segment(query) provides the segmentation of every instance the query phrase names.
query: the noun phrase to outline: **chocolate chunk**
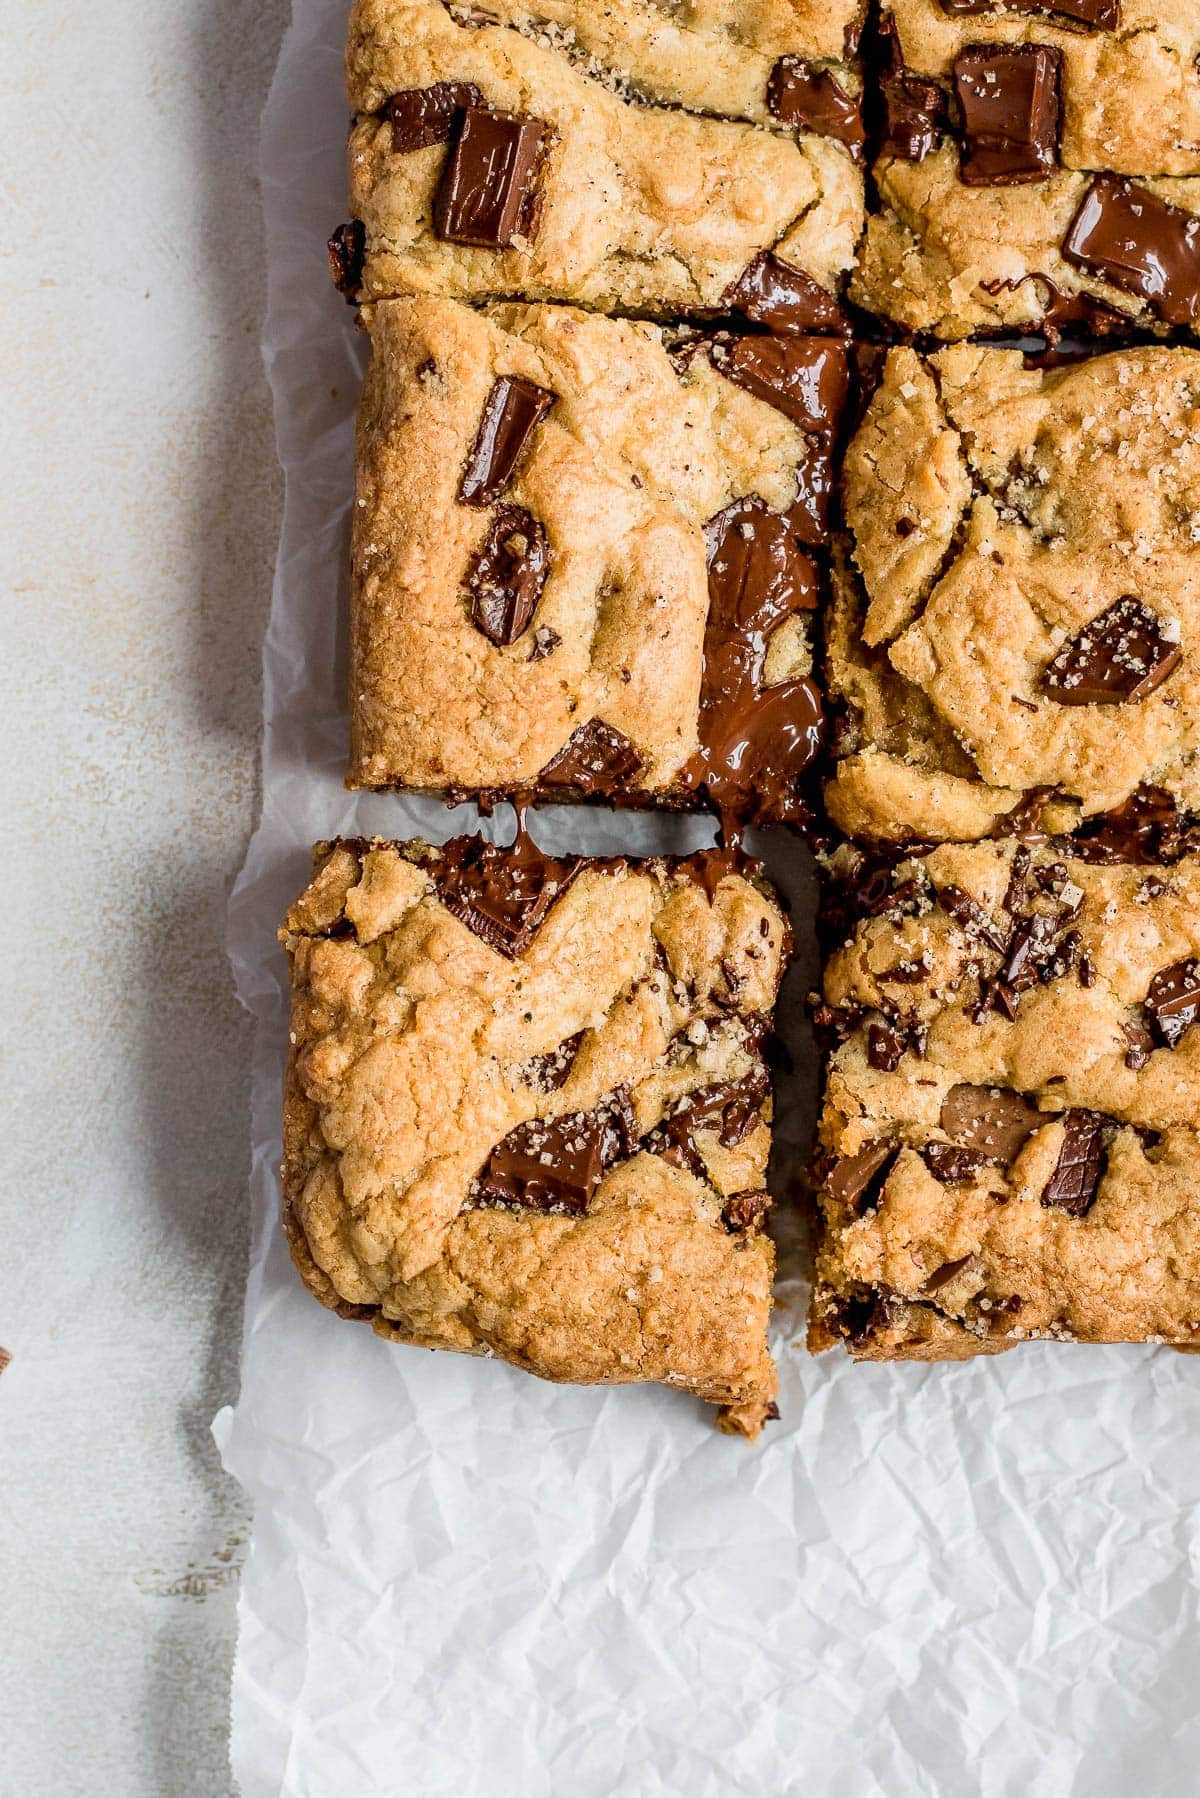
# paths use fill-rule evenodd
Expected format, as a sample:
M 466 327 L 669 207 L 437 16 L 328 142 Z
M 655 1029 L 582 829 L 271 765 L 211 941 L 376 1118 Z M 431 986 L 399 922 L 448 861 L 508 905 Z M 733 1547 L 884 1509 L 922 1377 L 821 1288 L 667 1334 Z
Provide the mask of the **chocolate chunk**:
M 870 1144 L 856 1155 L 839 1159 L 825 1176 L 824 1187 L 830 1198 L 861 1216 L 865 1211 L 877 1207 L 893 1163 L 899 1151 L 899 1145 L 889 1139 Z
M 891 1290 L 882 1287 L 868 1290 L 865 1294 L 839 1301 L 833 1321 L 852 1351 L 863 1349 L 875 1338 L 898 1325 L 903 1315 L 903 1301 Z
M 999 46 L 968 46 L 956 57 L 953 67 L 954 84 L 963 119 L 964 144 L 959 167 L 960 178 L 966 185 L 1009 185 L 1043 180 L 1057 166 L 1060 111 L 1059 83 L 1061 58 L 1059 50 L 1037 45 Z
M 785 336 L 813 333 L 849 334 L 849 324 L 837 299 L 807 274 L 784 263 L 768 250 L 756 256 L 723 296 L 723 303 L 773 332 Z
M 712 347 L 712 363 L 725 377 L 779 411 L 808 431 L 833 434 L 849 389 L 849 352 L 844 344 L 820 338 L 742 337 L 718 340 Z
M 830 71 L 818 68 L 806 59 L 788 55 L 780 58 L 775 64 L 768 81 L 766 99 L 769 112 L 782 123 L 840 141 L 857 161 L 864 156 L 865 140 L 861 99 L 849 95 Z
M 836 484 L 832 438 L 814 438 L 808 439 L 809 447 L 796 467 L 796 496 L 784 516 L 797 541 L 806 547 L 821 548 L 829 545 L 832 502 Z
M 1127 1024 L 1122 1027 L 1129 1046 L 1124 1059 L 1126 1067 L 1135 1072 L 1141 1071 L 1147 1064 L 1154 1046 L 1150 1032 L 1142 1024 Z
M 1067 261 L 1145 300 L 1163 323 L 1175 326 L 1194 325 L 1200 316 L 1200 217 L 1161 199 L 1146 189 L 1114 175 L 1095 176 L 1068 230 L 1061 252 Z
M 937 903 L 971 936 L 978 939 L 997 951 L 1002 952 L 1005 946 L 1004 940 L 993 925 L 986 911 L 970 894 L 952 883 L 936 890 Z
M 579 858 L 557 859 L 544 855 L 520 823 L 514 844 L 506 847 L 488 843 L 476 837 L 454 838 L 445 845 L 433 870 L 444 906 L 494 950 L 512 959 L 519 955 L 532 940 L 556 901 L 563 895 L 583 865 Z
M 537 628 L 534 633 L 534 639 L 529 655 L 529 662 L 537 662 L 554 652 L 561 644 L 561 636 L 553 628 L 543 626 Z
M 765 1190 L 757 1189 L 734 1195 L 726 1202 L 722 1212 L 722 1221 L 731 1234 L 758 1232 L 764 1225 L 766 1216 L 772 1205 L 771 1197 Z
M 510 481 L 533 432 L 555 403 L 557 395 L 522 377 L 503 376 L 496 380 L 490 391 L 458 491 L 459 503 L 483 509 L 493 504 Z
M 469 107 L 483 107 L 483 95 L 472 82 L 440 82 L 426 88 L 403 90 L 392 95 L 383 107 L 383 112 L 393 125 L 393 151 L 398 154 L 407 154 L 449 140 L 462 112 Z
M 580 1031 L 562 1042 L 554 1050 L 532 1057 L 522 1070 L 523 1081 L 533 1091 L 546 1094 L 560 1090 L 569 1078 L 584 1032 Z
M 1118 29 L 1120 25 L 1120 0 L 940 0 L 942 10 L 950 15 L 1023 14 L 1041 15 L 1053 19 L 1061 19 L 1095 29 Z
M 1148 865 L 1173 860 L 1182 852 L 1183 840 L 1175 799 L 1166 789 L 1143 784 L 1119 808 L 1084 819 L 1072 840 L 1072 854 L 1088 862 Z
M 492 1152 L 474 1187 L 473 1196 L 478 1204 L 507 1204 L 584 1215 L 606 1166 L 629 1152 L 627 1101 L 615 1094 L 614 1100 L 589 1113 L 576 1113 L 548 1120 L 534 1120 L 513 1130 Z
M 598 719 L 592 719 L 574 732 L 564 747 L 544 768 L 537 779 L 537 787 L 578 789 L 583 794 L 610 794 L 634 786 L 644 766 L 642 757 L 624 734 Z
M 699 1088 L 684 1096 L 644 1140 L 645 1149 L 706 1179 L 706 1167 L 695 1138 L 700 1131 L 715 1132 L 721 1145 L 728 1149 L 738 1146 L 762 1121 L 762 1106 L 770 1091 L 770 1080 L 765 1068 L 760 1066 L 739 1081 L 713 1083 Z
M 366 230 L 363 221 L 355 219 L 341 225 L 330 238 L 327 245 L 331 277 L 337 290 L 352 304 L 357 300 L 361 289 L 365 258 Z
M 1031 1134 L 1048 1119 L 1021 1095 L 1010 1090 L 962 1083 L 951 1087 L 944 1098 L 940 1113 L 940 1127 L 958 1146 L 975 1151 L 985 1160 L 1003 1166 L 1010 1166 Z
M 1062 705 L 1133 703 L 1146 698 L 1166 680 L 1182 658 L 1177 627 L 1168 627 L 1149 607 L 1132 595 L 1118 600 L 1061 647 L 1041 676 L 1041 691 Z
M 764 688 L 763 673 L 771 633 L 790 615 L 814 609 L 819 594 L 816 564 L 798 548 L 783 518 L 756 498 L 737 502 L 716 515 L 707 526 L 710 608 L 704 642 L 704 672 L 699 723 L 702 748 L 686 774 L 691 784 L 705 786 L 713 803 L 732 814 L 789 821 L 802 815 L 795 783 L 816 757 L 824 714 L 815 684 L 804 676 Z
M 1062 1114 L 1064 1137 L 1058 1162 L 1041 1195 L 1042 1206 L 1062 1209 L 1074 1217 L 1085 1217 L 1094 1202 L 1105 1163 L 1105 1134 L 1109 1121 L 1101 1113 L 1077 1108 Z
M 937 83 L 909 74 L 905 68 L 899 35 L 891 14 L 881 20 L 880 33 L 884 53 L 881 59 L 879 85 L 883 100 L 884 124 L 881 153 L 919 162 L 936 150 L 947 124 L 945 97 Z
M 1007 944 L 1004 957 L 996 977 L 999 983 L 1014 994 L 1027 990 L 1039 982 L 1042 967 L 1055 949 L 1062 925 L 1062 917 L 1043 913 L 1037 913 L 1017 921 Z
M 1162 1044 L 1171 1049 L 1176 1048 L 1186 1032 L 1200 1017 L 1200 961 L 1189 958 L 1156 973 L 1151 983 L 1145 1001 L 1145 1009 L 1152 1030 Z
M 535 612 L 548 576 L 550 564 L 549 547 L 544 527 L 521 507 L 500 507 L 465 579 L 470 598 L 472 623 L 494 644 L 503 648 L 515 642 L 527 628 Z
M 956 1144 L 933 1142 L 922 1148 L 921 1155 L 930 1173 L 943 1185 L 956 1185 L 970 1183 L 989 1159 L 978 1150 Z
M 518 236 L 533 236 L 536 224 L 538 178 L 548 137 L 547 127 L 540 121 L 472 105 L 466 109 L 434 201 L 433 222 L 436 235 L 444 241 L 497 249 L 509 248 Z
M 873 1022 L 867 1028 L 867 1057 L 869 1065 L 878 1071 L 891 1072 L 898 1066 L 906 1046 L 904 1033 L 887 1022 Z

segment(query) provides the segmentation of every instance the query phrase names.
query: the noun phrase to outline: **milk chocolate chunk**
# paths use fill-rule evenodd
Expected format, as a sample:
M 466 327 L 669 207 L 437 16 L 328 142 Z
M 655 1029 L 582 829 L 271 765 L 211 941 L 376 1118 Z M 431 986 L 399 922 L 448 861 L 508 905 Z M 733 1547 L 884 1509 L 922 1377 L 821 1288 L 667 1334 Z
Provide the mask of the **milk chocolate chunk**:
M 800 130 L 832 138 L 844 144 L 857 161 L 864 154 L 865 138 L 861 100 L 848 94 L 832 73 L 801 57 L 788 55 L 780 58 L 774 66 L 767 85 L 767 107 L 773 117 Z
M 537 182 L 548 134 L 543 122 L 478 106 L 467 107 L 434 201 L 434 231 L 444 241 L 496 249 L 510 248 L 517 236 L 532 236 L 536 221 Z
M 975 1151 L 985 1160 L 1003 1166 L 1010 1166 L 1033 1131 L 1049 1120 L 1021 1095 L 1010 1090 L 962 1083 L 951 1087 L 944 1098 L 939 1119 L 941 1127 L 957 1146 Z
M 484 508 L 493 504 L 510 481 L 535 429 L 555 403 L 557 395 L 522 377 L 502 376 L 494 382 L 484 407 L 478 431 L 460 482 L 458 497 L 462 504 Z
M 887 1139 L 871 1144 L 852 1157 L 844 1157 L 837 1161 L 825 1177 L 825 1188 L 830 1197 L 860 1215 L 877 1205 L 899 1149 L 894 1141 Z
M 1174 326 L 1194 325 L 1200 316 L 1200 217 L 1168 203 L 1146 189 L 1117 176 L 1102 174 L 1094 178 L 1069 228 L 1061 250 L 1067 262 L 1144 299 L 1164 323 Z
M 963 146 L 959 168 L 960 179 L 967 185 L 1010 185 L 1042 180 L 1057 166 L 1060 111 L 1059 83 L 1061 56 L 1057 49 L 1033 45 L 996 47 L 983 45 L 966 47 L 953 62 L 954 87 L 963 117 Z
M 922 1148 L 921 1155 L 928 1170 L 942 1185 L 956 1185 L 969 1183 L 987 1163 L 988 1157 L 978 1150 L 952 1143 L 933 1142 Z
M 1095 29 L 1118 29 L 1121 23 L 1120 0 L 940 0 L 942 10 L 949 15 L 1030 14 L 1045 16 L 1051 20 L 1060 19 Z
M 1177 626 L 1169 626 L 1136 596 L 1124 596 L 1064 644 L 1041 675 L 1041 690 L 1050 698 L 1063 705 L 1132 703 L 1146 698 L 1164 682 L 1179 663 L 1182 655 Z
M 337 290 L 351 303 L 357 300 L 361 287 L 365 259 L 366 229 L 363 221 L 356 219 L 340 225 L 327 244 L 331 277 Z
M 537 786 L 577 789 L 586 795 L 611 794 L 635 784 L 644 766 L 642 757 L 622 732 L 596 718 L 577 728 L 561 751 L 547 764 L 538 777 Z
M 878 84 L 883 98 L 884 123 L 880 152 L 910 161 L 920 161 L 936 150 L 947 125 L 946 102 L 939 84 L 910 74 L 905 68 L 899 35 L 890 14 L 881 21 L 881 37 L 884 51 Z
M 425 88 L 403 90 L 392 95 L 382 110 L 393 126 L 393 149 L 396 154 L 405 154 L 448 141 L 462 112 L 469 107 L 483 106 L 483 95 L 472 82 L 439 82 Z
M 519 955 L 532 940 L 551 909 L 576 877 L 580 866 L 578 859 L 557 859 L 544 855 L 521 825 L 514 843 L 507 847 L 484 842 L 476 837 L 456 838 L 445 844 L 434 870 L 444 906 L 494 950 L 512 959 Z
M 1186 1032 L 1200 1017 L 1200 961 L 1188 958 L 1156 974 L 1151 982 L 1145 1003 L 1145 1009 L 1151 1030 L 1161 1043 L 1171 1049 L 1176 1048 Z
M 547 1120 L 534 1120 L 515 1129 L 494 1149 L 476 1183 L 475 1196 L 479 1202 L 512 1205 L 584 1215 L 606 1166 L 628 1151 L 627 1125 L 619 1107 L 604 1105 L 589 1113 L 576 1113 Z
M 849 352 L 844 344 L 816 337 L 742 337 L 718 340 L 712 347 L 712 363 L 724 376 L 811 432 L 833 432 L 839 419 L 849 388 Z
M 472 623 L 497 647 L 508 647 L 524 633 L 533 618 L 549 573 L 550 555 L 545 528 L 522 507 L 500 507 L 466 577 L 466 585 L 470 596 Z
M 1041 1195 L 1042 1206 L 1061 1209 L 1077 1219 L 1086 1216 L 1095 1199 L 1105 1163 L 1105 1132 L 1109 1121 L 1102 1113 L 1076 1108 L 1067 1111 L 1062 1117 L 1064 1136 L 1058 1162 Z
M 757 255 L 724 295 L 725 304 L 773 332 L 785 336 L 828 332 L 840 335 L 849 335 L 849 324 L 837 300 L 805 272 L 791 267 L 767 251 Z

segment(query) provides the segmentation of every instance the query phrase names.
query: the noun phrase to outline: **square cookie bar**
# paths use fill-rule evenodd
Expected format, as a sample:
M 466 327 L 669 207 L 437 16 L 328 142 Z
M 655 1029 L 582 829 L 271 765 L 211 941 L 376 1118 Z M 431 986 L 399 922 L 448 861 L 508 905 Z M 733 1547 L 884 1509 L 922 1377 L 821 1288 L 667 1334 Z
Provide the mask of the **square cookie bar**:
M 353 550 L 350 785 L 460 795 L 603 798 L 687 808 L 710 803 L 737 820 L 801 822 L 806 775 L 818 749 L 823 711 L 812 673 L 811 629 L 820 577 L 812 551 L 827 540 L 833 437 L 848 384 L 848 346 L 829 337 L 696 335 L 674 340 L 650 323 L 606 319 L 570 308 L 503 304 L 479 310 L 429 295 L 364 307 L 374 347 L 360 412 Z
M 556 859 L 542 854 L 522 829 L 509 849 L 462 837 L 443 846 L 357 841 L 318 846 L 315 873 L 280 932 L 292 966 L 293 996 L 284 1124 L 283 1208 L 293 1255 L 306 1284 L 324 1304 L 396 1341 L 498 1357 L 549 1380 L 586 1383 L 665 1382 L 721 1406 L 724 1427 L 753 1436 L 772 1410 L 777 1377 L 765 1343 L 775 1255 L 763 1227 L 771 1099 L 763 1048 L 790 942 L 789 928 L 757 865 L 729 850 L 672 861 Z
M 878 76 L 882 94 L 882 138 L 875 169 L 876 202 L 851 292 L 860 305 L 911 329 L 953 339 L 997 330 L 1095 333 L 1198 328 L 1200 318 L 1200 8 L 1186 0 L 887 0 Z
M 814 1348 L 840 1342 L 865 1359 L 962 1359 L 1039 1336 L 1066 1341 L 1157 1341 L 1200 1348 L 1200 980 L 1200 855 L 1186 851 L 1173 864 L 1150 867 L 1079 859 L 1068 843 L 1010 840 L 940 848 L 889 864 L 839 850 L 830 919 L 833 939 L 819 1020 L 834 1039 L 821 1126 L 824 1233 L 809 1329 Z
M 860 102 L 851 73 L 811 54 L 784 54 L 843 34 L 858 7 L 747 7 L 730 0 L 672 20 L 648 0 L 602 7 L 585 3 L 456 8 L 435 0 L 359 0 L 352 15 L 349 50 L 351 221 L 331 244 L 336 279 L 350 297 L 372 299 L 419 291 L 476 299 L 503 297 L 570 301 L 598 309 L 675 316 L 761 306 L 761 258 L 773 253 L 818 310 L 828 311 L 853 259 L 863 220 Z
M 827 631 L 829 689 L 839 716 L 838 757 L 826 797 L 834 820 L 852 837 L 912 842 L 975 839 L 1037 815 L 1052 830 L 1094 832 L 1153 824 L 1171 832 L 1200 809 L 1200 645 L 1200 352 L 1168 346 L 1119 351 L 1050 370 L 1027 367 L 1020 352 L 959 345 L 924 360 L 908 348 L 894 349 L 845 461 L 844 496 L 848 544 Z

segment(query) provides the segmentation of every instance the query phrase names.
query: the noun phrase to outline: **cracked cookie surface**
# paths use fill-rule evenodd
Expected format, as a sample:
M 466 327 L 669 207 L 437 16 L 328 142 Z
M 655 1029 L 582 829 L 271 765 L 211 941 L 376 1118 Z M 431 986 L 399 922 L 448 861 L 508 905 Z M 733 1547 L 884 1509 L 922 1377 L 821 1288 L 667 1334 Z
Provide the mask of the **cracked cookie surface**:
M 833 293 L 852 263 L 863 214 L 863 181 L 850 150 L 834 137 L 627 100 L 542 33 L 533 37 L 509 24 L 465 24 L 438 0 L 360 0 L 353 17 L 348 68 L 354 123 L 350 145 L 351 197 L 361 251 L 348 286 L 366 300 L 424 290 L 468 299 L 506 296 L 569 301 L 600 309 L 676 316 L 725 309 L 731 289 L 755 257 L 769 250 Z M 620 21 L 587 24 L 582 7 L 572 29 L 585 46 L 621 38 Z M 749 58 L 753 84 L 762 80 L 762 54 L 739 49 L 717 13 L 715 37 L 735 57 Z M 630 16 L 649 24 L 645 8 L 630 7 Z M 657 78 L 650 62 L 646 79 L 652 97 Z M 703 67 L 682 56 L 677 67 Z
M 1066 7 L 959 5 L 952 0 L 889 0 L 881 85 L 887 123 L 874 171 L 876 195 L 852 286 L 855 302 L 914 331 L 951 339 L 1001 330 L 1094 333 L 1200 327 L 1200 18 L 1190 0 L 1126 0 Z
M 833 1037 L 821 1127 L 824 1236 L 809 1328 L 814 1348 L 842 1340 L 860 1358 L 955 1359 L 1003 1350 L 1029 1337 L 1100 1341 L 1161 1340 L 1193 1347 L 1200 1332 L 1200 1137 L 1195 1129 L 1200 1089 L 1200 857 L 1188 851 L 1167 866 L 1081 860 L 1066 843 L 1009 841 L 950 846 L 880 866 L 844 848 L 835 860 L 831 905 L 834 945 L 826 970 L 821 1024 Z
M 1200 621 L 1200 355 L 1188 349 L 1151 348 L 1116 352 L 1053 370 L 1027 369 L 1019 352 L 956 345 L 925 360 L 907 348 L 890 351 L 880 385 L 846 457 L 844 495 L 849 544 L 827 628 L 828 684 L 844 711 L 839 760 L 826 794 L 830 813 L 849 835 L 905 841 L 970 840 L 1004 828 L 1026 803 L 1041 807 L 1048 829 L 1066 830 L 1129 805 L 1151 788 L 1186 817 L 1200 805 L 1198 631 Z
M 308 1286 L 322 1302 L 396 1340 L 497 1356 L 551 1380 L 590 1382 L 663 1381 L 724 1407 L 726 1426 L 754 1435 L 774 1400 L 775 1374 L 765 1343 L 775 1256 L 763 1229 L 770 1103 L 762 1046 L 789 946 L 788 925 L 753 863 L 723 850 L 672 862 L 554 860 L 522 834 L 508 851 L 461 838 L 442 849 L 368 841 L 319 846 L 314 877 L 282 929 L 294 984 L 285 1108 L 284 1209 L 293 1255 Z

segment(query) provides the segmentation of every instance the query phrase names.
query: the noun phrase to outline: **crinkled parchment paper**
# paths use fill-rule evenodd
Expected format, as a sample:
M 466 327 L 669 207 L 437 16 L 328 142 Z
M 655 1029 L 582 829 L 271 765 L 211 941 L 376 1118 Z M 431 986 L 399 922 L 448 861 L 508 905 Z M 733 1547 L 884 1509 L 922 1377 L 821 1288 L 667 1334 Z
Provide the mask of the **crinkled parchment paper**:
M 232 903 L 231 948 L 240 994 L 259 1022 L 254 1088 L 254 1231 L 240 1401 L 215 1423 L 224 1459 L 255 1501 L 255 1533 L 242 1588 L 233 1713 L 233 1763 L 244 1797 L 591 1798 L 963 1794 L 1195 1797 L 1200 1790 L 1200 1666 L 1197 1651 L 1200 1362 L 1165 1351 L 1031 1347 L 969 1367 L 853 1367 L 838 1354 L 814 1362 L 802 1351 L 803 1233 L 787 1216 L 775 1348 L 781 1363 L 783 1417 L 754 1449 L 715 1433 L 707 1409 L 664 1391 L 552 1388 L 496 1364 L 392 1346 L 320 1309 L 293 1275 L 277 1224 L 280 1078 L 285 1038 L 285 967 L 273 931 L 307 873 L 310 842 L 337 832 L 446 835 L 473 822 L 472 811 L 343 792 L 345 563 L 355 397 L 363 347 L 326 274 L 323 239 L 343 215 L 342 0 L 298 0 L 266 115 L 263 165 L 272 275 L 265 352 L 275 396 L 288 499 L 265 662 L 264 816 Z M 539 812 L 536 832 L 549 847 L 682 849 L 708 840 L 704 822 L 577 811 Z M 801 1014 L 812 965 L 792 974 L 785 1020 L 797 1067 L 783 1094 L 776 1190 L 784 1191 L 804 1149 L 816 1079 Z M 767 851 L 804 931 L 812 895 L 802 851 L 776 832 Z

